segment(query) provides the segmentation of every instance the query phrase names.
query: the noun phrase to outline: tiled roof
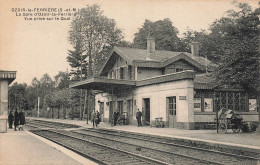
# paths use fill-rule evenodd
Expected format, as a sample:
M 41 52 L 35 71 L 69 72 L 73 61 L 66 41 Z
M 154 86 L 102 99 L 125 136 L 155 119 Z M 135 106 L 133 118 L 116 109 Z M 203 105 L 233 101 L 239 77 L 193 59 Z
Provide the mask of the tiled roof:
M 206 61 L 208 66 L 210 68 L 218 67 L 217 66 L 217 65 L 212 63 L 211 61 L 207 60 L 203 57 L 199 56 L 194 56 L 190 53 L 184 52 L 176 52 L 170 51 L 156 50 L 155 53 L 151 53 L 150 55 L 150 59 L 149 61 L 159 62 L 163 62 L 168 60 L 181 54 L 183 54 L 189 57 L 194 60 L 200 64 L 204 66 L 206 66 Z M 115 51 L 119 51 L 127 57 L 132 61 L 143 61 L 143 62 L 147 61 L 148 53 L 146 49 L 141 49 L 122 47 L 115 47 Z
M 197 89 L 213 89 L 215 85 L 214 84 L 215 78 L 214 74 L 206 73 L 208 74 L 204 73 L 202 74 L 197 74 L 194 79 L 194 88 Z
M 146 57 L 148 56 L 148 53 L 146 49 L 126 48 L 128 47 L 114 47 L 123 53 L 124 55 L 128 56 L 131 60 L 142 61 L 147 61 Z M 156 50 L 154 54 L 153 52 L 150 57 L 151 60 L 154 61 L 161 62 L 167 59 L 178 55 L 182 53 L 183 52 L 176 52 L 166 51 L 162 51 Z

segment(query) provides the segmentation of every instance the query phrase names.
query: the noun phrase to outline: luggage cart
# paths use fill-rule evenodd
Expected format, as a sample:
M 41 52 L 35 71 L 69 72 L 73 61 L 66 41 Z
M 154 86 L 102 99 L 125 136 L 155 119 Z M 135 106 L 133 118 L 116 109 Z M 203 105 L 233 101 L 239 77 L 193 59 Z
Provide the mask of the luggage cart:
M 128 113 L 126 112 L 122 112 L 118 119 L 118 124 L 123 125 L 127 125 L 127 123 Z
M 219 128 L 218 126 L 219 132 L 224 133 L 226 133 L 228 129 L 233 129 L 231 130 L 235 133 L 239 133 L 241 129 L 243 124 L 242 119 L 243 121 L 243 118 L 237 114 L 232 110 L 229 110 L 224 113 L 221 113 L 219 117 Z
M 162 120 L 162 117 L 158 117 L 160 118 L 155 118 L 155 126 L 158 128 L 163 128 L 164 126 L 164 124 Z

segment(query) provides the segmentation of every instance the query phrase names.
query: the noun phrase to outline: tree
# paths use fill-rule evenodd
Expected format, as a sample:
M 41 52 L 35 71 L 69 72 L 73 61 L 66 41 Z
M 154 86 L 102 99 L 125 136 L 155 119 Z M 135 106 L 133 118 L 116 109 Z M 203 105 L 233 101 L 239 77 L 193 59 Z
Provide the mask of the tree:
M 80 80 L 88 78 L 87 77 L 87 66 L 88 64 L 86 60 L 87 55 L 83 55 L 82 48 L 82 41 L 79 39 L 77 39 L 75 45 L 73 46 L 74 48 L 74 50 L 68 50 L 69 52 L 67 58 L 67 60 L 72 69 L 70 74 L 73 75 L 74 78 L 76 78 L 76 80 Z
M 19 84 L 16 82 L 10 87 L 9 88 L 8 96 L 9 102 L 9 108 L 13 110 L 18 109 L 28 109 L 28 105 L 26 97 L 26 92 L 27 84 L 23 83 L 24 84 Z
M 52 92 L 54 88 L 54 84 L 55 84 L 53 80 L 51 78 L 46 72 L 42 77 L 39 82 L 38 95 L 38 97 L 42 98 L 41 99 L 40 103 L 40 107 L 44 107 L 43 106 L 45 102 L 45 97 L 47 94 Z
M 27 87 L 29 88 L 25 89 L 27 90 L 26 94 L 27 94 L 28 103 L 29 109 L 35 109 L 37 108 L 37 104 L 38 100 L 37 100 L 39 96 L 40 90 L 40 82 L 35 76 L 32 80 L 31 85 Z
M 82 73 L 85 71 L 82 69 L 86 68 L 83 62 L 87 57 L 88 65 L 87 74 L 87 78 L 94 77 L 99 69 L 102 65 L 106 58 L 108 53 L 107 53 L 116 43 L 120 42 L 123 37 L 121 30 L 116 27 L 116 23 L 113 19 L 109 19 L 102 14 L 104 13 L 100 10 L 100 6 L 96 5 L 88 6 L 86 8 L 82 8 L 77 14 L 72 21 L 69 33 L 69 40 L 72 46 L 74 47 L 75 51 L 70 51 L 70 56 L 77 60 L 74 60 L 75 65 L 71 67 L 81 68 L 76 70 L 80 72 L 80 80 L 82 80 Z M 82 91 L 81 89 L 80 100 L 80 119 L 82 119 L 82 100 L 81 102 L 82 96 Z M 73 59 L 69 57 L 68 59 L 71 64 Z M 81 63 L 77 63 L 78 60 Z
M 219 55 L 219 68 L 216 73 L 217 78 L 216 79 L 219 86 L 225 87 L 229 87 L 249 89 L 259 90 L 259 81 L 260 83 L 259 74 L 259 22 L 258 13 L 259 9 L 253 11 L 249 5 L 245 3 L 234 3 L 238 9 L 237 11 L 233 10 L 227 11 L 227 16 L 221 18 L 215 21 L 211 26 L 211 31 L 210 38 L 213 38 L 218 46 L 215 49 L 215 53 Z
M 110 49 L 123 38 L 121 30 L 116 27 L 116 23 L 113 19 L 109 19 L 103 15 L 103 12 L 101 11 L 100 6 L 96 5 L 88 6 L 80 10 L 72 21 L 71 26 L 69 33 L 69 41 L 75 48 L 78 47 L 79 53 L 85 53 L 88 58 L 89 67 L 88 68 L 88 78 L 94 76 L 93 69 L 95 73 L 96 71 L 95 67 L 96 63 L 96 57 L 104 59 L 106 54 L 103 53 Z
M 54 75 L 55 83 L 55 87 L 59 89 L 64 89 L 69 88 L 70 80 L 70 74 L 67 72 L 69 71 L 63 72 L 60 71 L 55 77 Z
M 145 49 L 147 45 L 147 38 L 149 35 L 155 38 L 156 44 L 156 50 L 161 50 L 178 51 L 181 49 L 180 46 L 180 40 L 177 36 L 179 32 L 178 29 L 173 26 L 172 23 L 169 18 L 165 18 L 164 20 L 160 20 L 155 22 L 151 22 L 150 20 L 145 20 L 144 24 L 143 24 L 142 28 L 139 29 L 138 33 L 135 33 L 134 41 L 133 43 L 133 47 L 143 49 Z

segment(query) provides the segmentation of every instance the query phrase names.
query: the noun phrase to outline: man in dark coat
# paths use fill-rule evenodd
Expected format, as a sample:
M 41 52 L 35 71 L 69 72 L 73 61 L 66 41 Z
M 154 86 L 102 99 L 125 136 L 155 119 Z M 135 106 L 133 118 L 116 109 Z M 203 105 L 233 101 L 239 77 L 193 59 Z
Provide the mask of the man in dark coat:
M 138 109 L 136 113 L 136 117 L 138 125 L 138 127 L 142 126 L 141 120 L 142 114 L 139 109 Z
M 14 115 L 13 117 L 13 112 L 11 110 L 8 117 L 9 126 L 9 130 L 10 129 L 14 128 L 12 127 L 13 123 Z
M 119 112 L 117 110 L 116 113 L 115 111 L 113 115 L 114 121 L 114 126 L 116 126 L 119 115 Z
M 96 118 L 95 123 L 97 128 L 98 127 L 98 123 L 99 124 L 101 120 L 100 118 L 100 114 L 97 110 L 96 113 Z
M 94 129 L 95 125 L 96 114 L 94 109 L 91 114 L 91 120 L 93 123 L 93 127 Z
M 16 108 L 14 115 L 14 128 L 15 126 L 14 130 L 17 131 L 16 127 L 18 127 L 19 123 L 19 118 L 17 109 Z
M 19 123 L 20 121 L 19 125 L 20 123 L 19 131 L 20 129 L 23 130 L 23 126 L 25 123 L 25 115 L 23 111 L 24 110 L 21 110 L 18 115 L 19 117 Z

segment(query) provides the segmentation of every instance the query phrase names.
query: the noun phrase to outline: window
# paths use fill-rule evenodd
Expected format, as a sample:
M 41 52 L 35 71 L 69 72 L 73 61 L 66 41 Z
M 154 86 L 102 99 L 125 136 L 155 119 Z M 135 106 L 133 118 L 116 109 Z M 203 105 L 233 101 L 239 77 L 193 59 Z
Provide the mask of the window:
M 201 112 L 201 98 L 194 98 L 194 111 L 197 112 Z
M 256 111 L 257 110 L 256 99 L 249 99 L 249 111 Z
M 127 110 L 131 116 L 132 114 L 133 116 L 133 100 L 127 100 Z
M 169 115 L 176 115 L 176 97 L 167 97 L 167 101 L 168 105 Z
M 116 79 L 119 79 L 119 69 L 116 69 L 115 73 L 116 71 Z
M 116 71 L 112 70 L 111 75 L 112 75 L 112 79 L 115 79 L 116 77 L 115 72 Z
M 109 78 L 111 78 L 112 80 L 113 76 L 113 71 L 110 71 L 108 77 Z
M 124 79 L 124 68 L 121 67 L 120 70 L 120 79 Z
M 119 113 L 122 114 L 123 110 L 123 101 L 118 101 L 118 105 L 117 108 Z
M 180 72 L 184 70 L 180 68 L 176 68 L 176 72 Z
M 129 76 L 128 74 L 129 80 L 131 80 L 133 79 L 132 70 L 132 66 L 128 66 L 128 72 Z
M 212 98 L 204 98 L 204 112 L 213 112 L 213 105 Z

